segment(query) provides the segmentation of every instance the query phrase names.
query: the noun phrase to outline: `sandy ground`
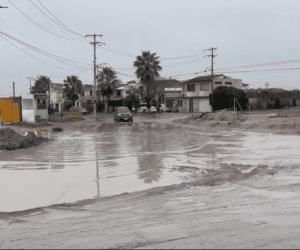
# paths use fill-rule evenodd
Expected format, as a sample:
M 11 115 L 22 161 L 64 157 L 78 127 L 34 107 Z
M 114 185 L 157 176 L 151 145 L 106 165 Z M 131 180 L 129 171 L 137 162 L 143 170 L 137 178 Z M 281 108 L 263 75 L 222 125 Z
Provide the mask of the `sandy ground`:
M 298 248 L 300 244 L 300 205 L 299 184 L 300 176 L 299 165 L 270 167 L 266 166 L 258 166 L 253 169 L 248 166 L 238 165 L 229 166 L 226 172 L 211 171 L 204 176 L 198 175 L 191 182 L 106 198 L 81 202 L 77 204 L 56 206 L 8 214 L 0 213 L 0 248 L 7 248 L 192 248 Z M 219 131 L 242 130 L 293 134 L 297 135 L 300 131 L 300 113 L 298 107 L 293 109 L 245 112 L 237 114 L 218 114 L 214 117 L 190 117 L 190 114 L 175 114 L 139 115 L 134 118 L 137 123 L 157 122 L 167 124 L 173 124 L 189 130 L 213 131 L 214 129 Z M 88 129 L 106 123 L 112 123 L 112 116 L 100 115 L 95 122 L 91 115 L 81 121 L 70 123 L 56 123 L 52 125 L 68 129 Z

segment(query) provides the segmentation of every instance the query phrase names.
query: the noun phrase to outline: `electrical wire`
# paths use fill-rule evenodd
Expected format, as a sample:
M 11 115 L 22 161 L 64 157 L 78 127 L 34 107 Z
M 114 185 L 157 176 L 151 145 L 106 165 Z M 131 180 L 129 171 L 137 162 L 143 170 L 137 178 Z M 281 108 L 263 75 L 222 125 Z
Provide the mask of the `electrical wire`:
M 293 68 L 288 68 L 272 69 L 265 69 L 249 70 L 233 71 L 217 71 L 216 69 L 216 73 L 244 73 L 261 72 L 270 72 L 283 71 L 296 70 L 300 70 L 300 68 L 299 67 L 295 67 Z
M 79 69 L 87 69 L 86 66 L 91 66 L 91 64 L 82 63 L 77 61 L 62 57 L 38 48 L 34 46 L 24 42 L 8 34 L 1 31 L 0 30 L 0 34 L 2 34 L 2 36 L 5 36 L 14 41 L 34 51 L 44 55 L 51 58 L 52 59 L 68 65 L 74 66 L 78 66 L 73 64 L 76 63 L 81 65 L 84 65 L 85 67 L 86 68 L 82 67 Z
M 245 68 L 260 67 L 276 65 L 288 64 L 300 62 L 300 59 L 293 59 L 291 60 L 287 60 L 271 62 L 267 63 L 257 64 L 247 65 L 232 67 L 219 68 L 219 70 L 227 70 L 234 69 Z
M 52 16 L 55 21 L 56 19 L 56 23 L 57 23 L 61 24 L 61 28 L 62 27 L 66 28 L 64 29 L 75 35 L 82 37 L 83 37 L 85 36 L 75 31 L 66 25 L 51 12 L 40 0 L 37 0 L 37 1 L 42 7 L 43 8 Z M 52 19 L 51 17 L 48 18 Z M 29 0 L 31 1 L 33 0 Z
M 184 56 L 170 57 L 160 57 L 161 60 L 166 60 L 164 61 L 171 60 L 175 60 L 189 58 L 193 57 L 202 56 L 204 54 L 203 50 L 202 52 L 194 54 Z
M 48 29 L 44 27 L 37 22 L 35 21 L 27 15 L 19 8 L 10 0 L 7 1 L 19 12 L 30 21 L 41 29 L 55 36 L 66 39 L 79 39 L 77 38 L 67 37 L 51 31 L 51 30 Z
M 51 64 L 43 61 L 27 52 L 17 46 L 10 41 L 5 37 L 2 36 L 2 38 L 8 42 L 10 44 L 19 50 L 23 53 L 39 62 L 53 67 L 61 70 L 71 70 L 69 69 L 60 67 L 56 65 Z

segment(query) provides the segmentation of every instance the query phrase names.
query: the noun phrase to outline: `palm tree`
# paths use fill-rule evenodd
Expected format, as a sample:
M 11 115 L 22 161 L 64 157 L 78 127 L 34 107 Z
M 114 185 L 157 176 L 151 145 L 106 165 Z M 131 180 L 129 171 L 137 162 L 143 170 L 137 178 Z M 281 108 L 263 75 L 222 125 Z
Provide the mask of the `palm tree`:
M 146 95 L 147 100 L 147 104 L 148 110 L 150 107 L 150 85 L 154 80 L 157 77 L 159 77 L 159 71 L 163 68 L 160 66 L 159 55 L 158 57 L 156 53 L 150 53 L 150 51 L 142 51 L 142 55 L 138 56 L 137 55 L 136 62 L 135 60 L 133 66 L 137 68 L 135 73 L 137 77 L 141 80 L 141 82 L 146 84 L 147 96 Z
M 67 99 L 72 100 L 74 106 L 75 100 L 76 100 L 80 97 L 79 96 L 82 92 L 82 83 L 78 76 L 72 75 L 71 76 L 67 76 L 67 77 L 64 81 L 64 93 L 67 98 Z
M 31 90 L 31 93 L 35 94 L 38 93 L 44 93 L 49 92 L 51 81 L 49 77 L 45 76 L 39 76 L 35 82 L 35 83 Z
M 101 93 L 102 95 L 107 97 L 106 113 L 108 111 L 110 99 L 111 94 L 112 95 L 114 89 L 117 88 L 120 83 L 120 81 L 117 77 L 117 72 L 113 69 L 110 67 L 103 67 L 101 71 L 100 70 L 97 77 L 100 87 Z

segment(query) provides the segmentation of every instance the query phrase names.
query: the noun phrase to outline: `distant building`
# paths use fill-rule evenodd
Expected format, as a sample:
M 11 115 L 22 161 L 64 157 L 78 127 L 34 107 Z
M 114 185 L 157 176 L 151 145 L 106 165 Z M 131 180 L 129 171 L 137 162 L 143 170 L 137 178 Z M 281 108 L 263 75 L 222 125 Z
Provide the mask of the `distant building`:
M 238 89 L 243 89 L 248 85 L 243 83 L 241 79 L 237 79 L 221 74 L 220 75 L 216 75 L 214 79 L 214 89 L 219 86 L 231 86 Z
M 248 85 L 244 84 L 241 79 L 237 79 L 221 74 L 212 76 L 210 75 L 196 77 L 182 82 L 182 112 L 212 112 L 212 107 L 210 101 L 210 96 L 215 88 L 219 86 L 224 86 L 233 87 L 239 89 L 245 89 Z
M 59 111 L 57 112 L 62 112 L 63 108 L 64 97 L 63 88 L 63 84 L 61 83 L 51 83 L 50 88 L 50 105 L 53 105 L 54 110 Z
M 182 82 L 182 111 L 185 112 L 211 112 L 212 110 L 209 97 L 212 92 L 212 83 L 213 79 L 214 79 L 218 77 L 219 76 L 215 76 L 214 78 L 211 77 L 213 76 L 198 76 L 200 77 L 193 78 Z
M 267 90 L 267 91 L 263 89 L 251 89 L 246 92 L 246 96 L 249 100 L 250 108 L 254 110 L 273 108 L 278 108 L 286 106 L 296 106 L 300 105 L 300 92 L 299 90 L 295 90 L 291 91 L 282 89 L 273 89 L 271 88 Z

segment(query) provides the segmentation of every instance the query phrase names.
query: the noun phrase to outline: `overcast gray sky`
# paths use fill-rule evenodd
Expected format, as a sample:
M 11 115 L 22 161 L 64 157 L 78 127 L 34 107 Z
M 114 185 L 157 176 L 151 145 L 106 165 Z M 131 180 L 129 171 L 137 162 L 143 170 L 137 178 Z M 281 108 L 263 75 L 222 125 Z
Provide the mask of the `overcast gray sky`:
M 93 83 L 92 62 L 92 47 L 89 40 L 61 28 L 44 15 L 41 10 L 53 19 L 48 10 L 65 25 L 77 33 L 84 35 L 96 33 L 103 34 L 102 40 L 107 46 L 97 47 L 97 63 L 107 63 L 120 72 L 119 77 L 124 82 L 135 79 L 133 64 L 134 58 L 144 50 L 149 50 L 160 55 L 162 68 L 161 75 L 167 77 L 171 76 L 180 80 L 195 77 L 195 73 L 204 71 L 210 64 L 210 59 L 204 56 L 203 50 L 212 47 L 218 47 L 215 62 L 215 72 L 233 72 L 226 75 L 242 79 L 252 87 L 263 87 L 266 81 L 270 82 L 270 87 L 280 87 L 291 89 L 300 87 L 300 70 L 262 71 L 261 70 L 300 68 L 300 35 L 298 26 L 300 22 L 300 1 L 296 0 L 171 0 L 67 0 L 0 0 L 0 5 L 9 7 L 5 9 L 0 9 L 0 32 L 0 43 L 1 53 L 0 96 L 12 95 L 12 81 L 16 82 L 16 95 L 27 94 L 29 85 L 28 76 L 47 75 L 54 82 L 62 82 L 68 75 L 75 74 L 85 83 Z M 64 58 L 59 62 L 34 51 L 7 37 L 8 35 L 43 50 Z M 245 68 L 239 66 L 262 64 L 275 63 Z M 256 72 L 235 72 L 242 70 L 260 70 Z M 27 17 L 20 13 L 21 10 Z M 190 56 L 183 58 L 175 57 Z

